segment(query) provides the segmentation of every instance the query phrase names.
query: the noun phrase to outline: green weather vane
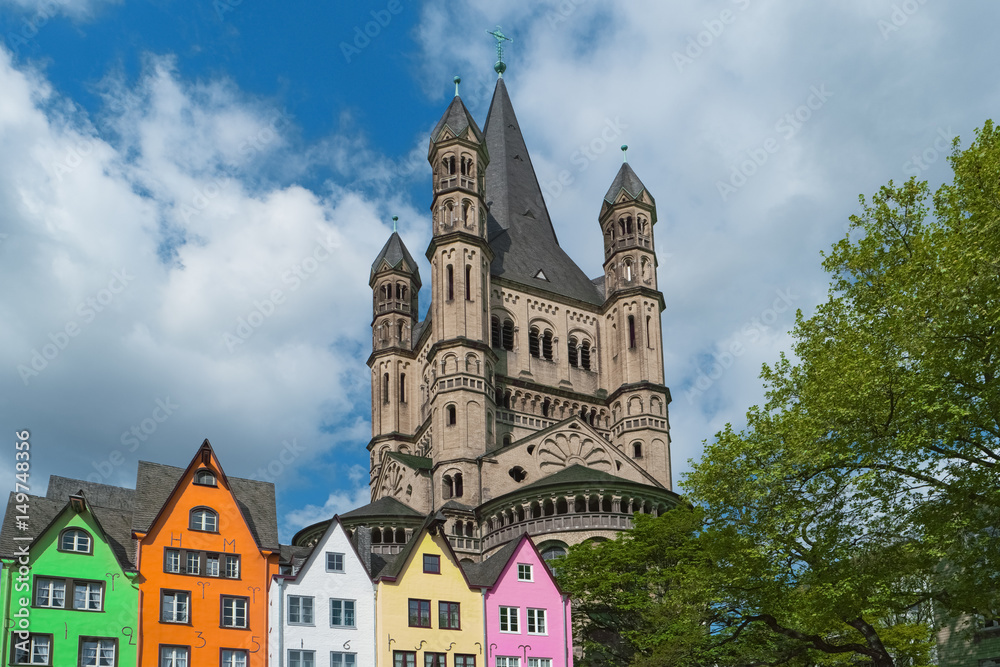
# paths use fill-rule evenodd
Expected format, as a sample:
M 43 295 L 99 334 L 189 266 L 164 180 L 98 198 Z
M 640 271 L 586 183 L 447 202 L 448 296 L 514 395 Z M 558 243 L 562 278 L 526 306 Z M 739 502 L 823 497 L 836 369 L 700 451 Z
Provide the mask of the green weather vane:
M 497 42 L 497 62 L 494 67 L 500 78 L 502 78 L 503 74 L 506 69 L 506 65 L 503 60 L 503 41 L 513 41 L 511 38 L 503 34 L 499 24 L 495 31 L 486 31 L 487 33 L 495 38 Z

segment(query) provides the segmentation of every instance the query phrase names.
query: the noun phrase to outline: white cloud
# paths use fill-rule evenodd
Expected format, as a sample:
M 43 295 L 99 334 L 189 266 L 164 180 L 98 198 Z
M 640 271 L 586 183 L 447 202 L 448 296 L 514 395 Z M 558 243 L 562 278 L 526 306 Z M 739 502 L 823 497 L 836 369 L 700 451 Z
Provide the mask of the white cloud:
M 362 486 L 355 486 L 350 490 L 334 492 L 330 494 L 324 504 L 320 506 L 311 504 L 288 513 L 284 518 L 291 533 L 313 524 L 357 508 L 370 502 L 370 491 L 366 483 Z M 351 480 L 356 483 L 356 479 Z
M 108 4 L 117 4 L 122 0 L 0 0 L 0 6 L 7 5 L 24 12 L 27 25 L 23 28 L 30 34 L 25 34 L 24 37 L 31 39 L 30 32 L 34 29 L 39 29 L 50 19 L 59 15 L 64 15 L 76 20 L 91 19 L 100 6 Z

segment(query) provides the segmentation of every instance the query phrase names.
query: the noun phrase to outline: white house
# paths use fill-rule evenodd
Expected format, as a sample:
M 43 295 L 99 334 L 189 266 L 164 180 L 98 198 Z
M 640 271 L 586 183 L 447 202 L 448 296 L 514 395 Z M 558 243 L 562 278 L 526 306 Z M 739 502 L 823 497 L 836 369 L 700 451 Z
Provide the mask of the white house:
M 273 667 L 351 667 L 375 665 L 375 606 L 374 589 L 369 570 L 370 565 L 363 561 L 339 519 L 335 516 L 302 565 L 295 573 L 274 575 L 269 590 L 269 664 Z M 360 553 L 371 552 L 363 547 Z

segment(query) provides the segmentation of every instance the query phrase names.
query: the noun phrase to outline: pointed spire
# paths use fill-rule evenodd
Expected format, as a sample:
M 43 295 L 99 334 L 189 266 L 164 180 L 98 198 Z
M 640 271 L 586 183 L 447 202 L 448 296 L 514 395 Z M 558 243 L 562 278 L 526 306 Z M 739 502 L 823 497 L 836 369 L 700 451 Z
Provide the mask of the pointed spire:
M 629 200 L 638 200 L 640 196 L 646 189 L 627 161 L 624 161 L 604 198 L 608 204 L 614 204 L 619 198 L 622 192 L 626 194 Z M 651 201 L 653 198 L 651 194 L 647 192 L 647 195 Z M 623 145 L 623 152 L 628 147 Z
M 443 115 L 432 131 L 430 138 L 432 144 L 440 140 L 442 132 L 446 126 L 455 136 L 461 136 L 467 129 L 471 129 L 473 135 L 479 142 L 483 142 L 483 135 L 478 125 L 458 95 L 458 89 L 459 77 L 455 77 L 456 81 L 456 94 Z
M 489 208 L 489 240 L 495 256 L 491 270 L 493 275 L 579 299 L 586 302 L 600 304 L 603 300 L 592 283 L 559 245 L 504 80 L 499 78 L 484 127 L 486 145 L 490 158 L 486 173 L 486 201 Z
M 397 270 L 409 274 L 419 289 L 421 283 L 417 264 L 409 252 L 395 228 L 392 234 L 372 264 L 370 276 L 370 284 L 374 279 L 375 275 L 383 270 Z M 397 218 L 393 217 L 394 225 Z

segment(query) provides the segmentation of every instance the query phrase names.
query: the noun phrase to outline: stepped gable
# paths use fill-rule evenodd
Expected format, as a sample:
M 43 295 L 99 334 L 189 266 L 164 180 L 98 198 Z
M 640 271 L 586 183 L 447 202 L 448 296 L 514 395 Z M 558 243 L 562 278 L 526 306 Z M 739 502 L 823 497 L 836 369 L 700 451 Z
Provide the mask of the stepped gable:
M 490 245 L 495 256 L 491 266 L 491 275 L 595 305 L 601 305 L 605 299 L 591 281 L 559 245 L 504 82 L 501 77 L 497 83 L 485 126 L 486 144 L 491 159 L 486 171 L 486 199 L 489 210 L 488 220 Z

